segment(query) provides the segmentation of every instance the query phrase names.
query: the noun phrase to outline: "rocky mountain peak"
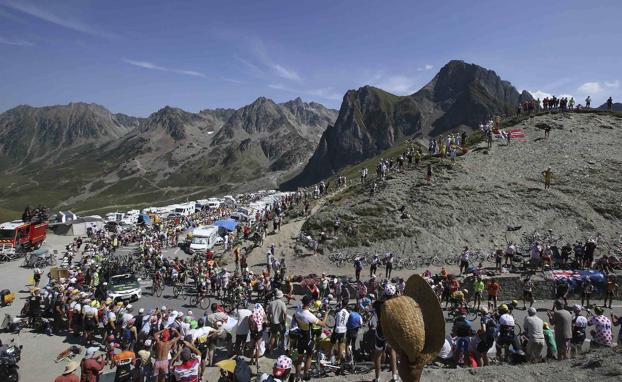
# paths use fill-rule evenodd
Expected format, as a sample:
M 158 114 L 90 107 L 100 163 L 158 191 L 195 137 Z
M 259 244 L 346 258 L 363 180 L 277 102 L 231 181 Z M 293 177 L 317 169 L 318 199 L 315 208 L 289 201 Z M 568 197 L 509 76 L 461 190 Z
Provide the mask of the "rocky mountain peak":
M 175 141 L 187 138 L 187 134 L 184 125 L 198 121 L 201 119 L 198 115 L 183 110 L 179 108 L 173 107 L 167 105 L 149 116 L 144 123 L 142 129 L 144 131 L 150 131 L 160 129 L 164 129 Z
M 449 131 L 475 128 L 486 118 L 492 115 L 507 115 L 513 112 L 519 101 L 526 100 L 531 96 L 525 92 L 521 94 L 508 82 L 501 79 L 494 71 L 459 60 L 452 60 L 442 67 L 433 79 L 419 91 L 409 96 L 397 96 L 375 87 L 367 85 L 355 90 L 349 90 L 344 97 L 337 120 L 334 125 L 326 129 L 314 154 L 301 174 L 283 186 L 288 187 L 310 184 L 333 174 L 345 166 L 376 155 L 408 137 L 432 137 L 443 134 Z

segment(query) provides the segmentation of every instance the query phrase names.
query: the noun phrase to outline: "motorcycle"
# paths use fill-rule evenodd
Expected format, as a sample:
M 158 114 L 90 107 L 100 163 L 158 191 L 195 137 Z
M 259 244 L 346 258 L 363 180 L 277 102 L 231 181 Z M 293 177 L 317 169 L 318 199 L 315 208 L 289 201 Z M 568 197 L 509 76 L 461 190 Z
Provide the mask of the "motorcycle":
M 15 382 L 19 382 L 19 377 L 18 370 L 19 368 L 18 363 L 21 359 L 21 355 L 22 345 L 18 346 L 14 345 L 14 340 L 12 340 L 10 345 L 6 346 L 0 346 L 0 381 Z

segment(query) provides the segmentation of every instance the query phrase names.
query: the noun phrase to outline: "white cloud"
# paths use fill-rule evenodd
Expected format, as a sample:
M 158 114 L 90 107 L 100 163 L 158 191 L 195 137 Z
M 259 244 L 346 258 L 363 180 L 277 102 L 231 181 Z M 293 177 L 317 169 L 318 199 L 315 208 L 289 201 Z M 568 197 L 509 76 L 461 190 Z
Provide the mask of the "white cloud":
M 539 99 L 541 100 L 545 98 L 550 98 L 554 96 L 559 99 L 563 98 L 567 98 L 569 99 L 575 97 L 571 94 L 553 94 L 539 90 L 535 90 L 537 91 L 529 91 L 529 92 L 532 96 L 535 99 Z
M 599 93 L 603 91 L 603 89 L 599 82 L 587 82 L 583 84 L 578 88 L 578 91 L 585 94 L 589 93 L 592 94 Z
M 17 39 L 10 39 L 0 36 L 0 44 L 10 45 L 17 46 L 34 46 L 35 44 L 29 41 Z
M 286 86 L 282 84 L 269 84 L 268 87 L 272 89 L 298 94 L 298 95 L 303 94 L 320 98 L 330 100 L 339 100 L 342 98 L 342 94 L 337 93 L 332 87 L 321 88 L 315 89 L 294 89 Z
M 604 84 L 606 87 L 611 88 L 619 88 L 620 84 L 620 81 L 618 80 L 614 80 L 616 81 L 610 82 L 605 81 Z
M 386 77 L 373 82 L 373 85 L 378 87 L 386 91 L 399 95 L 408 95 L 413 93 L 417 90 L 415 89 L 416 81 L 409 77 L 401 75 L 396 76 Z
M 433 69 L 435 67 L 431 64 L 426 64 L 422 67 L 418 67 L 417 70 L 418 71 L 428 71 Z
M 531 94 L 533 98 L 538 99 L 538 98 L 541 99 L 548 98 L 552 97 L 552 94 L 539 90 L 535 90 L 537 91 L 530 91 L 530 95 Z
M 254 39 L 252 42 L 252 51 L 259 63 L 258 64 L 252 63 L 242 59 L 239 59 L 244 65 L 251 69 L 251 70 L 255 75 L 263 77 L 270 73 L 279 77 L 287 80 L 301 82 L 302 78 L 296 70 L 289 68 L 282 64 L 275 62 L 268 53 L 262 41 L 258 39 Z
M 301 80 L 301 78 L 296 71 L 289 69 L 286 68 L 278 64 L 272 64 L 271 66 L 277 75 L 285 79 L 299 81 Z
M 205 74 L 197 71 L 172 68 L 165 67 L 149 62 L 143 61 L 139 61 L 127 59 L 122 59 L 126 63 L 138 67 L 150 70 L 155 70 L 180 74 L 185 75 L 205 78 L 206 76 Z
M 0 4 L 6 7 L 26 14 L 30 16 L 74 31 L 99 37 L 110 38 L 114 37 L 114 34 L 96 29 L 84 22 L 66 17 L 65 16 L 61 17 L 54 13 L 46 9 L 40 8 L 34 5 L 23 2 L 17 2 L 9 0 Z

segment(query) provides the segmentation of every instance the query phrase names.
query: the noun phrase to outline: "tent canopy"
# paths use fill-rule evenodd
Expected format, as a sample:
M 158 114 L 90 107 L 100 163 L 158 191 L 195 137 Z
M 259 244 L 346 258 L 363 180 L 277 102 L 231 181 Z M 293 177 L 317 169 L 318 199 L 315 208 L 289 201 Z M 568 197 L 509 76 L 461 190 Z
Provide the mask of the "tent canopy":
M 238 223 L 233 219 L 222 219 L 224 220 L 218 220 L 212 224 L 216 226 L 230 231 L 236 230 L 235 229 Z
M 151 218 L 146 214 L 140 214 L 139 217 L 139 222 L 142 222 L 143 224 L 150 225 L 152 224 Z

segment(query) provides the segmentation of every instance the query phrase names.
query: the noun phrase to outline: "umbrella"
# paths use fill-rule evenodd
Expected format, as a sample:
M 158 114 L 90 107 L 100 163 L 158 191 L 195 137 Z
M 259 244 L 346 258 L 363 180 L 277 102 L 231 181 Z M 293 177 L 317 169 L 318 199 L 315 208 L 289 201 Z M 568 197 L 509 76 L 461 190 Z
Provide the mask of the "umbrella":
M 236 230 L 235 229 L 238 223 L 235 220 L 231 219 L 224 219 L 222 220 L 218 220 L 212 224 L 216 226 L 230 231 Z
M 236 365 L 236 360 L 234 359 L 226 359 L 218 362 L 215 365 L 220 368 L 229 372 L 230 373 L 234 373 Z

